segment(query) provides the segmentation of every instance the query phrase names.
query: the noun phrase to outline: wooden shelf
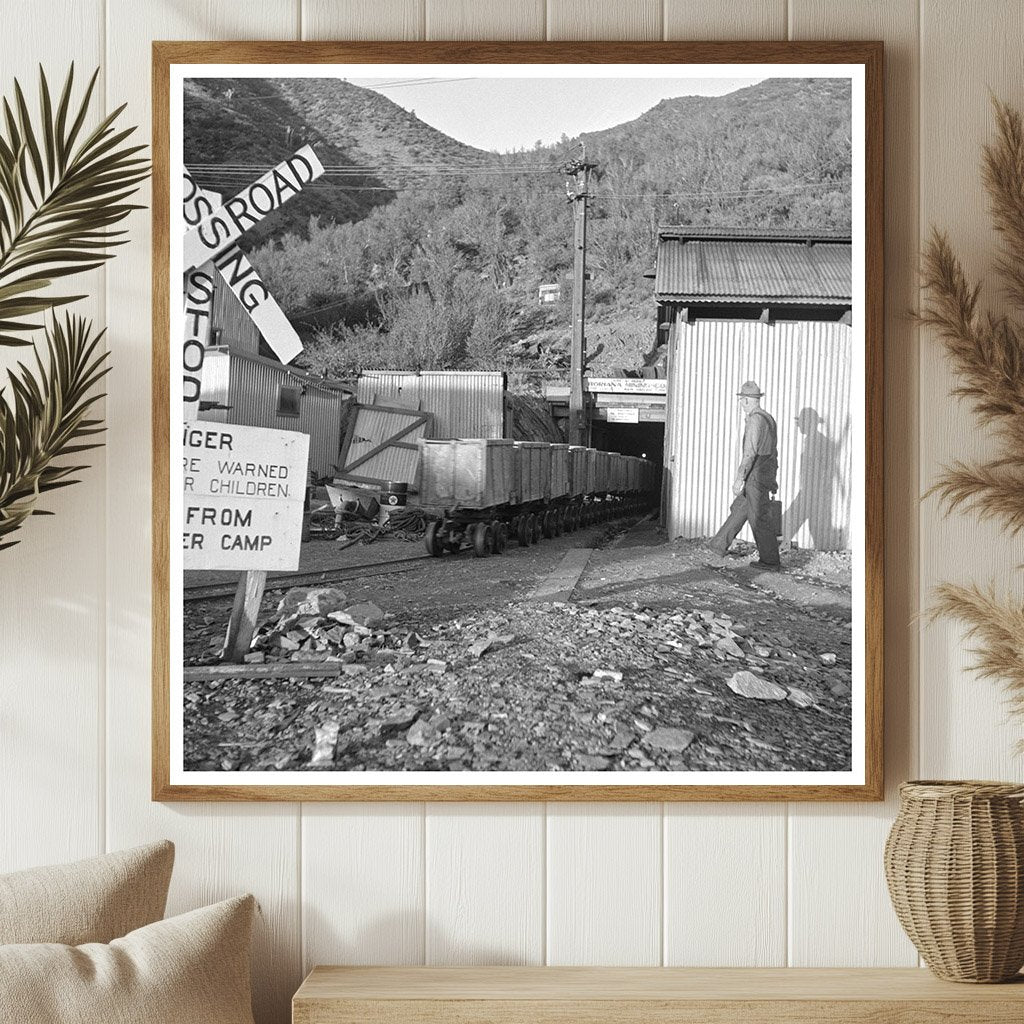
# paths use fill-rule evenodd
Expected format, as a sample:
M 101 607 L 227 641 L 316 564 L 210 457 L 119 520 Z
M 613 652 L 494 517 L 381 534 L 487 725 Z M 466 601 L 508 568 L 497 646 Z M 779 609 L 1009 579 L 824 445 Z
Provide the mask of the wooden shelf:
M 997 985 L 970 985 L 941 981 L 924 969 L 744 969 L 541 967 L 393 968 L 324 966 L 313 969 L 293 999 L 293 1024 L 563 1024 L 852 1024 L 1019 1024 L 1024 1018 L 1024 974 L 1019 982 Z

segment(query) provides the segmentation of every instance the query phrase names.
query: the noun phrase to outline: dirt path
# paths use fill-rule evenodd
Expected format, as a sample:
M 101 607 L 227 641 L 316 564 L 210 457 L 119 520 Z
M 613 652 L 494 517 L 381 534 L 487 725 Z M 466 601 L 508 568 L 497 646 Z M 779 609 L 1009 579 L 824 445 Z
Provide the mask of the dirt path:
M 372 600 L 391 614 L 380 629 L 345 651 L 335 679 L 189 684 L 186 690 L 186 758 L 191 767 L 283 770 L 309 767 L 315 729 L 337 722 L 339 739 L 327 767 L 336 770 L 410 769 L 423 770 L 840 770 L 850 763 L 850 690 L 849 570 L 842 557 L 791 553 L 784 574 L 758 574 L 742 560 L 709 559 L 692 543 L 667 544 L 649 522 L 623 535 L 616 528 L 595 528 L 483 561 L 464 554 L 426 563 L 422 570 L 344 586 L 350 600 Z M 597 547 L 571 601 L 540 603 L 527 597 L 572 547 Z M 760 697 L 744 696 L 729 685 L 741 671 L 759 681 Z M 197 623 L 189 653 L 200 656 L 211 627 Z

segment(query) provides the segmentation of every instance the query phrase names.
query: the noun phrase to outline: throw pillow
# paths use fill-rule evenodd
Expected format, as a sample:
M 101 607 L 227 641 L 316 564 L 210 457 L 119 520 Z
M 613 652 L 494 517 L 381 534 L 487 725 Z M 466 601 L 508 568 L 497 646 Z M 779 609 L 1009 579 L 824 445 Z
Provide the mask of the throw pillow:
M 0 945 L 0 1020 L 29 1024 L 253 1024 L 251 1004 L 250 943 L 255 900 L 245 895 L 152 924 L 108 944 L 63 945 L 53 944 Z
M 35 868 L 0 876 L 0 944 L 23 943 L 60 943 L 75 945 L 92 942 L 108 942 L 163 917 L 174 858 L 174 844 L 163 841 L 68 864 Z

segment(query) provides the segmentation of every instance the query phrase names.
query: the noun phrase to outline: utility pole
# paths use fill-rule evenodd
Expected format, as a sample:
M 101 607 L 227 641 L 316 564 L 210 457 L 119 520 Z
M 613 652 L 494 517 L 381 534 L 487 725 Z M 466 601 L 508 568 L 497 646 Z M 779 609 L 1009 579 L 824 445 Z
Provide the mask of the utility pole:
M 596 165 L 586 162 L 584 151 L 583 159 L 567 163 L 560 169 L 572 179 L 566 182 L 567 197 L 574 209 L 574 257 L 573 324 L 570 354 L 570 386 L 568 442 L 575 445 L 588 445 L 589 435 L 585 412 L 584 377 L 586 344 L 585 337 L 586 237 L 590 173 Z

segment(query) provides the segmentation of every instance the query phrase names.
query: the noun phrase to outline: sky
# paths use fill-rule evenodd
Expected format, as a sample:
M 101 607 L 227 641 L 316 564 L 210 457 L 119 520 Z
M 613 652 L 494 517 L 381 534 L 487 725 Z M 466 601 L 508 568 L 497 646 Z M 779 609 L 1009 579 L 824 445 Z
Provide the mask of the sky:
M 431 126 L 464 143 L 485 150 L 505 151 L 533 147 L 538 140 L 545 144 L 558 141 L 563 133 L 572 138 L 580 133 L 605 129 L 634 119 L 666 98 L 688 95 L 721 95 L 758 82 L 759 78 L 606 78 L 596 79 L 574 78 L 545 79 L 537 78 L 417 78 L 404 81 L 394 78 L 349 78 L 350 83 L 378 91 Z

